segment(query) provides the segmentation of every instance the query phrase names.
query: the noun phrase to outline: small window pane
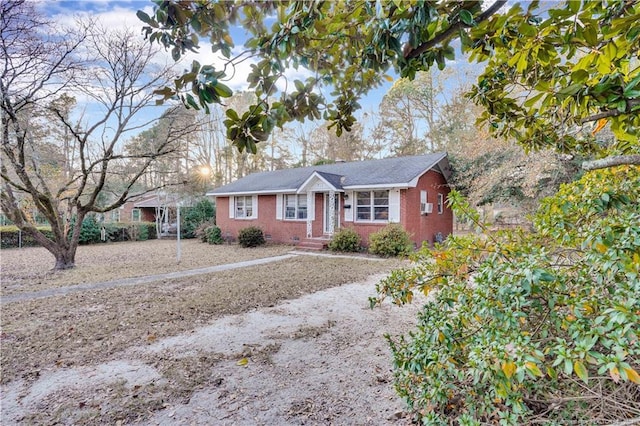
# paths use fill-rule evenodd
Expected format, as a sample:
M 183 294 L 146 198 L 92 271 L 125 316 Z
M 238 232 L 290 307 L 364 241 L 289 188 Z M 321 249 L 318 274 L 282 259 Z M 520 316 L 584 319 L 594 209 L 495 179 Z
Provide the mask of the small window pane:
M 370 192 L 357 192 L 357 205 L 370 205 Z
M 375 220 L 388 220 L 388 207 L 376 207 L 374 208 L 375 214 Z
M 298 219 L 306 219 L 307 217 L 307 208 L 305 205 L 304 207 L 300 207 L 298 210 Z
M 366 207 L 357 207 L 357 219 L 360 220 L 371 220 L 371 211 L 369 207 L 368 206 Z

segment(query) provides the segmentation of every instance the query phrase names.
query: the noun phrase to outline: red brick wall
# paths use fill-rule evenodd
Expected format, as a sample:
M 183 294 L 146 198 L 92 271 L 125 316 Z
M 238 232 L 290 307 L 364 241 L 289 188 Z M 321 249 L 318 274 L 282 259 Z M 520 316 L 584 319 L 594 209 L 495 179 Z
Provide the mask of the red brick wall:
M 435 235 L 439 232 L 445 237 L 452 233 L 453 229 L 453 212 L 446 206 L 446 202 L 449 191 L 444 178 L 441 174 L 434 171 L 429 171 L 420 178 L 416 187 L 401 191 L 401 221 L 404 225 L 406 230 L 411 234 L 414 241 L 419 248 L 424 241 L 431 245 L 435 239 Z M 420 215 L 420 193 L 423 189 L 427 191 L 427 202 L 433 204 L 433 212 L 427 215 Z M 437 201 L 437 193 L 443 194 L 444 198 L 444 206 L 442 214 L 438 214 Z
M 276 220 L 276 195 L 258 195 L 258 219 L 239 219 L 229 218 L 229 197 L 216 197 L 216 220 L 217 226 L 221 228 L 223 235 L 229 234 L 236 239 L 240 229 L 251 226 L 256 226 L 262 229 L 266 236 L 271 235 L 271 241 L 285 243 L 293 243 L 306 239 L 306 221 L 302 220 Z M 323 232 L 323 196 L 320 192 L 315 195 L 315 217 L 312 230 L 314 237 L 322 236 Z

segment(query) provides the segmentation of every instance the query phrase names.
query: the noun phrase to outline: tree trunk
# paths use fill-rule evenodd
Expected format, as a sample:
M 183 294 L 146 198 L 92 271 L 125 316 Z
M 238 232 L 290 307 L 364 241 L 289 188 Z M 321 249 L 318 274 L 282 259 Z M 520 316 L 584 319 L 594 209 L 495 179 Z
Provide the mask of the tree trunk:
M 65 249 L 59 247 L 55 254 L 56 261 L 54 269 L 57 270 L 64 270 L 71 269 L 75 267 L 75 254 L 76 250 L 71 248 Z

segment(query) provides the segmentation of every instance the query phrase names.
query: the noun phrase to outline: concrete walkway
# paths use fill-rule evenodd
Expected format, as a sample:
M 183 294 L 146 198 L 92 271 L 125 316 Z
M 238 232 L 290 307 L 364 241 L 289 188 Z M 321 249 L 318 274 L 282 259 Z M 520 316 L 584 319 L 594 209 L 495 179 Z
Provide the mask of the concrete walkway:
M 14 302 L 31 300 L 74 293 L 91 290 L 98 290 L 143 284 L 169 279 L 173 279 L 230 270 L 275 262 L 292 258 L 298 255 L 295 253 L 252 260 L 195 269 L 179 271 L 169 273 L 113 280 L 104 282 L 80 284 L 66 287 L 54 288 L 33 292 L 4 296 L 1 299 L 1 304 Z

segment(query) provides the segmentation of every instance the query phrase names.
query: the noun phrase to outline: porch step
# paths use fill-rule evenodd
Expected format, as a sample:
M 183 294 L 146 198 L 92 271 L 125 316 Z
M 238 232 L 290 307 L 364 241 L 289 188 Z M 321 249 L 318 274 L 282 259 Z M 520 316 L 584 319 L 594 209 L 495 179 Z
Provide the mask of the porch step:
M 296 247 L 296 249 L 305 250 L 316 251 L 320 251 L 324 250 L 328 248 L 329 240 L 327 239 L 303 239 Z

